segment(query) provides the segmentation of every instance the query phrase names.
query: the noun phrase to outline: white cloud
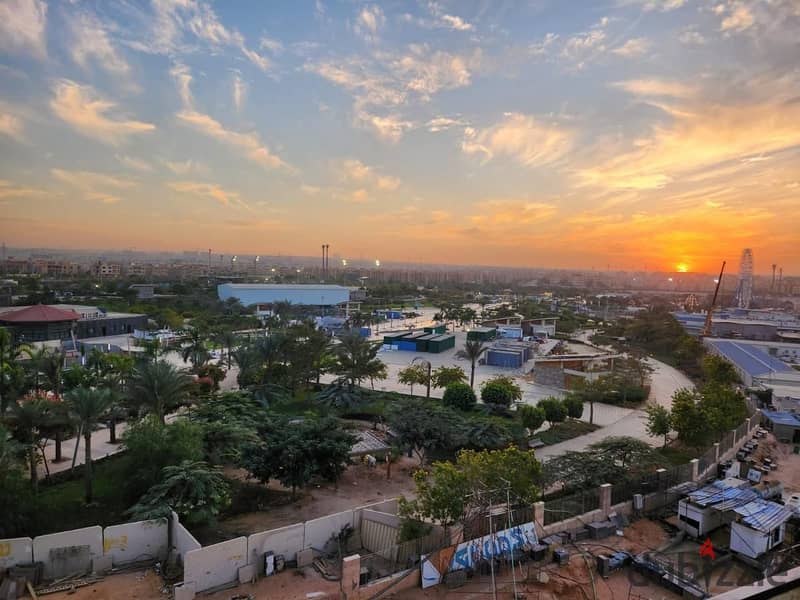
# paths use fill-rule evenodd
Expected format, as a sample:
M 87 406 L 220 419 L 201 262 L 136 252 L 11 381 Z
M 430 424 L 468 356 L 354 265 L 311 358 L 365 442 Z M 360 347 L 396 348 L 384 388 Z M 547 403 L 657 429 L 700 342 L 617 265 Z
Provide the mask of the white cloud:
M 408 130 L 412 129 L 415 125 L 412 121 L 406 120 L 398 115 L 389 115 L 383 116 L 372 114 L 366 111 L 361 111 L 356 114 L 357 123 L 372 131 L 381 139 L 391 142 L 398 142 Z
M 247 86 L 238 73 L 236 73 L 233 78 L 232 87 L 232 92 L 234 104 L 237 110 L 241 110 L 244 102 Z
M 355 184 L 361 187 L 370 187 L 377 190 L 384 191 L 395 191 L 400 187 L 401 183 L 400 179 L 396 177 L 382 174 L 377 172 L 375 168 L 371 167 L 356 159 L 348 159 L 342 162 L 340 169 L 340 177 L 344 183 Z
M 72 41 L 70 50 L 73 60 L 86 71 L 91 60 L 98 66 L 113 74 L 120 76 L 127 75 L 130 71 L 130 67 L 111 43 L 106 27 L 96 16 L 83 12 L 79 12 L 69 19 L 69 25 L 72 35 Z
M 24 128 L 23 121 L 18 117 L 9 113 L 0 112 L 0 134 L 4 134 L 18 140 L 23 140 L 23 132 Z
M 439 116 L 430 120 L 425 124 L 429 132 L 434 133 L 446 131 L 454 127 L 463 127 L 467 123 L 460 118 L 455 118 L 443 116 Z
M 131 188 L 135 185 L 133 181 L 101 173 L 86 171 L 72 171 L 55 168 L 51 170 L 51 174 L 54 178 L 75 188 L 80 192 L 85 199 L 110 204 L 118 203 L 121 199 L 118 195 L 119 191 Z
M 448 14 L 438 2 L 432 1 L 427 3 L 428 11 L 432 19 L 420 18 L 416 18 L 409 14 L 403 16 L 404 20 L 415 23 L 422 27 L 430 29 L 437 28 L 442 28 L 454 31 L 474 31 L 474 26 L 464 19 L 456 15 Z
M 370 43 L 378 40 L 378 33 L 385 23 L 385 16 L 381 8 L 376 5 L 368 5 L 362 7 L 357 16 L 354 28 L 355 33 Z
M 747 29 L 754 24 L 755 20 L 754 16 L 749 7 L 745 4 L 741 2 L 735 2 L 729 8 L 724 19 L 722 21 L 720 27 L 720 31 L 733 32 L 741 32 Z
M 611 53 L 627 58 L 633 58 L 642 56 L 649 50 L 652 44 L 647 38 L 640 37 L 638 38 L 633 38 L 628 40 L 621 46 L 612 50 Z
M 201 172 L 205 171 L 205 167 L 199 163 L 191 159 L 184 161 L 176 161 L 162 160 L 163 164 L 172 172 L 178 175 L 184 175 L 190 172 Z
M 350 197 L 351 202 L 356 203 L 366 203 L 369 199 L 369 193 L 366 189 L 358 189 L 353 191 Z
M 188 45 L 186 38 L 191 36 L 195 42 L 202 43 L 214 49 L 229 47 L 238 49 L 244 57 L 262 71 L 270 69 L 272 65 L 270 60 L 247 46 L 244 36 L 234 28 L 228 28 L 222 23 L 210 4 L 197 0 L 153 0 L 153 14 L 143 18 L 151 24 L 148 40 L 142 41 L 137 40 L 130 42 L 130 46 L 140 51 L 174 56 L 186 50 Z
M 134 170 L 142 172 L 151 172 L 154 170 L 152 165 L 146 161 L 133 157 L 125 155 L 116 155 L 115 158 L 122 164 Z
M 46 31 L 47 17 L 47 4 L 41 0 L 4 0 L 0 5 L 0 48 L 12 52 L 28 52 L 37 58 L 42 59 L 47 57 Z
M 681 33 L 678 38 L 680 42 L 686 45 L 703 45 L 707 42 L 705 38 L 700 32 L 693 30 L 689 29 Z
M 216 184 L 212 183 L 192 181 L 178 181 L 176 182 L 170 182 L 166 185 L 171 189 L 178 192 L 210 199 L 224 206 L 237 206 L 243 208 L 248 208 L 248 204 L 243 200 L 238 192 L 227 190 Z
M 559 35 L 551 32 L 548 32 L 542 40 L 542 41 L 531 44 L 528 49 L 530 54 L 534 56 L 546 56 L 559 39 Z
M 267 168 L 273 169 L 280 167 L 288 168 L 287 164 L 279 157 L 271 152 L 267 146 L 262 143 L 256 133 L 241 133 L 226 129 L 223 125 L 208 115 L 192 110 L 183 110 L 177 114 L 178 119 L 183 123 L 201 133 L 226 144 L 236 147 L 244 151 L 246 157 L 250 160 Z
M 259 45 L 261 49 L 265 49 L 274 54 L 278 54 L 282 52 L 284 48 L 283 44 L 279 41 L 274 39 L 267 36 L 262 36 Z
M 467 127 L 461 149 L 468 154 L 483 154 L 486 162 L 499 155 L 509 156 L 526 167 L 537 167 L 554 163 L 565 157 L 572 147 L 573 133 L 569 130 L 555 124 L 540 121 L 531 116 L 518 113 L 508 113 L 502 122 L 481 131 Z
M 178 92 L 181 98 L 182 102 L 184 108 L 190 108 L 193 104 L 193 99 L 191 89 L 192 76 L 188 67 L 183 64 L 177 63 L 170 69 L 170 73 L 175 81 L 178 88 Z
M 18 185 L 12 182 L 5 180 L 0 180 L 0 200 L 4 200 L 18 198 L 25 198 L 48 195 L 45 190 Z
M 111 116 L 117 106 L 114 102 L 100 98 L 92 87 L 80 85 L 70 80 L 63 79 L 56 82 L 53 90 L 54 96 L 50 103 L 51 108 L 55 114 L 79 133 L 111 145 L 118 145 L 126 141 L 129 136 L 155 131 L 155 126 L 149 123 Z
M 694 95 L 696 92 L 694 88 L 680 82 L 676 81 L 656 79 L 635 79 L 611 83 L 612 87 L 616 87 L 634 95 L 641 96 L 662 96 L 680 98 L 687 98 Z
M 680 8 L 686 4 L 687 0 L 622 0 L 618 3 L 623 6 L 628 5 L 640 5 L 644 11 L 650 12 L 654 11 L 667 12 Z
M 312 196 L 318 195 L 321 191 L 321 187 L 307 184 L 302 184 L 300 190 L 305 194 Z

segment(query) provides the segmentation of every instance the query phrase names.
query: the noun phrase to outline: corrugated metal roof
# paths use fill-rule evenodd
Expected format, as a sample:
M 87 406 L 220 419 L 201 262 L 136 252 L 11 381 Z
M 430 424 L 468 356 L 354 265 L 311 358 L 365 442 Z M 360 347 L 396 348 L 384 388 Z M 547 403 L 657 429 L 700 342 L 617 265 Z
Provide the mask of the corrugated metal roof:
M 733 487 L 730 483 L 723 481 L 717 481 L 712 484 L 689 494 L 689 499 L 694 503 L 703 507 L 712 507 L 717 510 L 729 510 L 748 503 L 758 498 L 757 494 L 749 488 L 745 487 Z
M 791 518 L 792 514 L 791 510 L 774 502 L 759 499 L 734 509 L 736 513 L 742 516 L 741 522 L 751 528 L 765 533 L 771 531 L 787 521 Z
M 776 411 L 762 410 L 762 414 L 773 423 L 777 424 L 800 427 L 800 419 L 797 414 L 783 411 Z
M 753 377 L 771 373 L 792 371 L 791 367 L 758 348 L 749 345 L 741 344 L 731 341 L 713 340 L 708 341 L 721 355 Z

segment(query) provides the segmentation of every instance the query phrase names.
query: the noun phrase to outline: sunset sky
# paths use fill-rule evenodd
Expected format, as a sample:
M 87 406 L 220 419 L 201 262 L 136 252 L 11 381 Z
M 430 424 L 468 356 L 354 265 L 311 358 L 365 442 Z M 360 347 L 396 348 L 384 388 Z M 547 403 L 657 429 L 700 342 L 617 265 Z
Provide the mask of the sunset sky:
M 716 271 L 722 258 L 737 264 L 742 247 L 753 247 L 758 273 L 778 262 L 787 274 L 800 272 L 800 5 L 797 0 L 611 0 L 293 1 L 108 0 L 84 1 L 0 0 L 0 239 L 12 246 L 177 250 L 214 248 L 214 252 L 315 255 L 324 241 L 339 256 L 390 260 L 547 267 L 592 267 Z

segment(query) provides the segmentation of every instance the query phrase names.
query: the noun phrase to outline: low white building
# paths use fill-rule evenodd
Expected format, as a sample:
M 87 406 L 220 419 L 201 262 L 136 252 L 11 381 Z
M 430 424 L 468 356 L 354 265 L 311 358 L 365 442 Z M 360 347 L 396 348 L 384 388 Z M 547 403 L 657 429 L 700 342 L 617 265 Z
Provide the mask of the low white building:
M 758 494 L 750 488 L 748 482 L 737 478 L 732 477 L 720 480 L 690 493 L 678 503 L 678 526 L 690 536 L 696 538 L 702 537 L 714 530 L 733 521 L 735 516 L 734 509 L 760 498 Z
M 791 518 L 792 514 L 791 510 L 782 505 L 766 500 L 758 499 L 734 509 L 737 518 L 731 525 L 730 549 L 746 557 L 755 559 L 773 549 L 782 543 L 784 539 L 786 522 Z
M 223 301 L 233 298 L 238 300 L 245 306 L 268 307 L 280 302 L 287 302 L 295 305 L 312 306 L 334 306 L 350 302 L 350 290 L 346 287 L 336 285 L 314 284 L 242 284 L 226 283 L 218 285 L 218 298 Z

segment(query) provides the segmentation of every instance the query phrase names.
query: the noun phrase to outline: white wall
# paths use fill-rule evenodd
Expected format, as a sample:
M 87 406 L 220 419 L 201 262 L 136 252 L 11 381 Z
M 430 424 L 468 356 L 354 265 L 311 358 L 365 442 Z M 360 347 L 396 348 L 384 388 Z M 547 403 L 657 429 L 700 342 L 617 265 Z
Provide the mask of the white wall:
M 350 510 L 305 522 L 304 548 L 313 548 L 321 550 L 332 535 L 337 534 L 345 525 L 354 526 L 354 511 Z
M 238 569 L 248 564 L 247 549 L 247 538 L 242 537 L 187 552 L 184 558 L 184 583 L 193 582 L 197 592 L 199 592 L 238 580 Z
M 112 563 L 114 567 L 128 563 L 149 560 L 163 560 L 167 557 L 168 535 L 168 524 L 166 519 L 159 519 L 129 523 L 107 527 L 103 533 L 103 546 L 104 554 L 112 557 Z
M 173 512 L 170 522 L 170 526 L 172 529 L 172 550 L 179 559 L 182 565 L 185 555 L 192 550 L 196 550 L 202 547 L 201 545 L 194 537 L 180 522 L 178 515 Z
M 33 539 L 26 537 L 22 538 L 13 538 L 0 540 L 0 570 L 6 569 L 18 564 L 29 563 L 33 562 Z
M 74 546 L 89 546 L 91 558 L 99 558 L 103 556 L 103 529 L 99 526 L 90 527 L 36 537 L 33 541 L 33 555 L 34 561 L 42 561 L 44 565 L 43 576 L 45 580 L 55 577 L 54 572 L 54 566 L 51 562 L 49 550 Z
M 260 564 L 260 557 L 268 551 L 272 552 L 276 555 L 283 555 L 287 561 L 295 559 L 298 552 L 304 549 L 305 526 L 304 522 L 284 527 L 254 534 L 248 537 L 247 547 L 248 551 L 248 561 L 252 564 Z
M 730 546 L 731 550 L 752 558 L 756 558 L 767 551 L 768 541 L 768 535 L 754 530 L 737 522 L 731 524 Z

